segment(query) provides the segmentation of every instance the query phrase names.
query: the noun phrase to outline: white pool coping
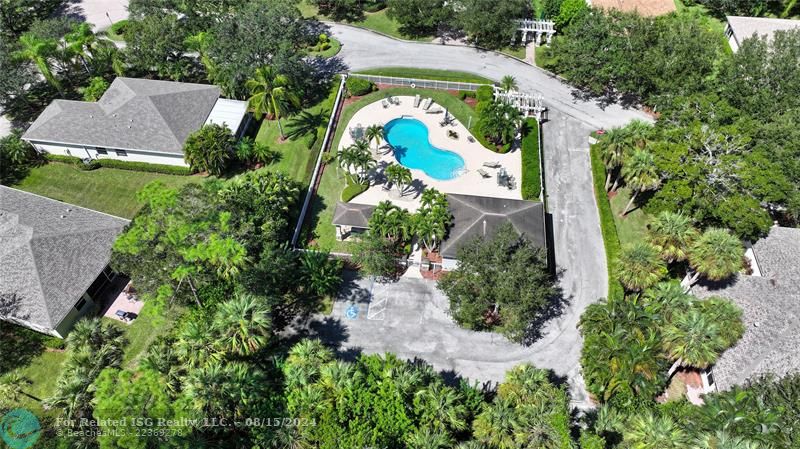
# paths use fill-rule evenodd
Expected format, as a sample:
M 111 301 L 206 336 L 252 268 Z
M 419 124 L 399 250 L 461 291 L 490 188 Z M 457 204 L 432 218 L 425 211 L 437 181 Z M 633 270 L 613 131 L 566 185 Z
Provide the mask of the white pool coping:
M 433 187 L 441 192 L 514 199 L 521 199 L 521 153 L 518 149 L 502 155 L 485 148 L 478 142 L 468 142 L 467 137 L 471 135 L 465 125 L 455 119 L 452 125 L 441 127 L 440 123 L 444 117 L 444 113 L 433 114 L 427 113 L 421 108 L 414 108 L 414 96 L 399 96 L 399 105 L 391 105 L 384 109 L 381 99 L 358 110 L 347 124 L 339 146 L 340 150 L 353 144 L 354 140 L 350 135 L 350 129 L 360 125 L 364 128 L 374 124 L 384 125 L 394 119 L 402 117 L 418 119 L 428 127 L 430 143 L 441 149 L 455 152 L 463 158 L 466 172 L 451 180 L 439 180 L 431 178 L 421 170 L 411 169 L 413 178 L 420 181 L 425 188 Z M 350 201 L 354 203 L 375 205 L 384 200 L 389 200 L 401 207 L 414 211 L 419 207 L 419 192 L 413 192 L 400 197 L 395 186 L 390 192 L 385 191 L 383 184 L 373 185 L 367 190 Z M 496 174 L 499 169 L 483 167 L 483 162 L 496 162 L 516 179 L 517 188 L 513 190 L 497 185 Z M 376 160 L 378 165 L 377 171 L 381 172 L 389 164 L 398 162 L 390 151 L 386 154 L 377 154 Z M 459 136 L 457 140 L 447 137 L 447 130 L 455 130 Z M 484 170 L 492 176 L 484 179 L 478 172 L 479 168 Z M 434 103 L 429 109 L 444 108 Z

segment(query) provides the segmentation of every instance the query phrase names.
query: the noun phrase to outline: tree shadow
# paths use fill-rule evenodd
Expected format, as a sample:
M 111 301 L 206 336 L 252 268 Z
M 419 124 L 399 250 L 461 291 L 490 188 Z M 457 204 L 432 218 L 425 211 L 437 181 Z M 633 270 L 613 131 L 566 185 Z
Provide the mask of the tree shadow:
M 563 315 L 564 309 L 572 302 L 572 296 L 565 297 L 563 289 L 560 286 L 560 280 L 563 276 L 565 270 L 561 269 L 556 273 L 555 293 L 549 297 L 543 307 L 529 324 L 521 343 L 526 346 L 530 346 L 538 340 L 543 337 L 546 324 L 551 320 Z
M 319 226 L 322 212 L 328 208 L 328 205 L 325 199 L 316 191 L 312 197 L 303 223 L 298 241 L 299 246 L 303 242 L 307 243 L 311 242 L 320 237 L 316 232 L 317 227 Z M 321 170 L 319 177 L 320 181 L 325 170 L 334 169 L 328 165 L 324 165 Z
M 0 321 L 0 341 L 4 350 L 3 355 L 0 359 L 0 376 L 19 368 L 27 366 L 32 359 L 44 352 L 46 348 L 45 341 L 53 338 L 9 322 Z M 31 315 L 22 311 L 22 298 L 15 294 L 0 296 L 0 316 L 13 317 L 22 320 L 28 320 Z

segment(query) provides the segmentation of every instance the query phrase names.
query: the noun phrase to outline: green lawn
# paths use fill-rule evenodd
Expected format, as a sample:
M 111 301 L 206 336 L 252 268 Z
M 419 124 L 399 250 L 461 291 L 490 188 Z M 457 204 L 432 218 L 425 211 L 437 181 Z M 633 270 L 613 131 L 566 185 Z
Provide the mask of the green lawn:
M 132 218 L 141 206 L 135 199 L 135 194 L 147 183 L 157 180 L 171 187 L 179 187 L 192 182 L 199 182 L 205 178 L 198 176 L 183 176 L 105 168 L 101 168 L 89 171 L 80 170 L 68 164 L 51 162 L 40 167 L 33 168 L 28 176 L 14 187 L 23 190 L 58 200 L 126 218 Z
M 409 78 L 416 78 L 445 81 L 484 84 L 492 84 L 495 82 L 485 77 L 466 72 L 428 69 L 405 67 L 385 67 L 358 71 L 358 73 L 373 75 Z
M 499 52 L 525 61 L 526 55 L 526 50 L 525 46 L 515 46 L 513 47 L 507 47 L 499 50 Z
M 326 50 L 320 51 L 310 51 L 308 56 L 316 57 L 329 58 L 334 56 L 340 52 L 341 48 L 341 42 L 334 38 L 329 37 L 330 48 Z
M 160 336 L 165 335 L 171 330 L 177 319 L 184 311 L 183 307 L 174 306 L 168 309 L 159 306 L 154 302 L 150 301 L 145 304 L 138 317 L 129 325 L 114 319 L 102 318 L 125 330 L 125 336 L 128 342 L 124 352 L 123 367 L 132 368 L 138 365 L 140 359 L 153 341 Z
M 280 133 L 278 122 L 274 120 L 263 120 L 255 140 L 267 143 L 271 148 L 279 153 L 280 157 L 278 161 L 267 166 L 266 170 L 283 172 L 305 185 L 309 182 L 321 145 L 327 123 L 327 117 L 332 109 L 339 84 L 338 80 L 333 82 L 328 96 L 318 103 L 304 110 L 314 115 L 324 111 L 326 119 L 317 130 L 317 137 L 313 145 L 309 146 L 310 135 L 304 136 L 293 139 L 280 140 Z M 280 119 L 285 133 L 289 133 L 293 128 L 293 117 Z
M 358 26 L 401 39 L 424 41 L 430 41 L 434 38 L 430 36 L 426 37 L 416 38 L 403 35 L 399 30 L 399 24 L 387 16 L 387 10 L 384 9 L 376 12 L 366 12 L 362 20 L 354 22 L 345 22 L 353 25 Z M 313 17 L 317 17 L 322 20 L 331 20 L 330 18 L 319 14 L 318 8 L 307 0 L 303 0 L 298 3 L 298 8 L 303 16 L 308 18 Z
M 340 200 L 342 191 L 345 187 L 346 181 L 343 170 L 339 170 L 338 175 L 335 166 L 327 166 L 324 171 L 312 205 L 308 220 L 304 225 L 305 231 L 305 241 L 318 248 L 329 251 L 348 252 L 348 244 L 335 240 L 335 228 L 331 223 L 336 202 Z M 431 97 L 438 104 L 446 108 L 458 120 L 466 125 L 472 119 L 473 125 L 477 120 L 476 115 L 472 108 L 452 94 L 446 91 L 397 87 L 377 91 L 369 94 L 348 105 L 342 111 L 331 148 L 332 151 L 337 151 L 342 137 L 346 131 L 347 125 L 357 111 L 365 106 L 388 96 L 398 96 L 419 94 L 424 97 Z
M 645 240 L 647 236 L 647 227 L 650 217 L 640 209 L 636 208 L 622 218 L 621 214 L 630 198 L 630 191 L 626 188 L 619 188 L 616 194 L 610 199 L 610 203 L 613 213 L 618 236 L 621 245 L 625 245 Z

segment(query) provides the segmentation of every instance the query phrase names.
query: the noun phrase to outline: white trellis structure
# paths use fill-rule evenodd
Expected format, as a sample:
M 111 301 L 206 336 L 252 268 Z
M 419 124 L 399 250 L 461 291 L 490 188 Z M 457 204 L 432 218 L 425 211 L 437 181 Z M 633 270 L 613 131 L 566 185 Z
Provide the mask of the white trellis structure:
M 525 116 L 534 115 L 538 120 L 542 120 L 547 109 L 544 103 L 542 94 L 532 94 L 514 91 L 506 91 L 494 85 L 494 98 L 512 105 L 520 111 Z
M 556 32 L 555 23 L 552 21 L 527 19 L 521 19 L 519 23 L 518 29 L 522 35 L 522 39 L 523 43 L 527 43 L 532 42 L 537 45 L 544 41 L 548 45 L 551 41 L 552 37 Z

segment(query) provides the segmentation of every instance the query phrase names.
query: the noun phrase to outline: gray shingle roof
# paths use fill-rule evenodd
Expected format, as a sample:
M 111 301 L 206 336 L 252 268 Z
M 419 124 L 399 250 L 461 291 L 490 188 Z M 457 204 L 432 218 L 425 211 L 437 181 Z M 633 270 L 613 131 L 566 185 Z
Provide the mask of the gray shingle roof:
M 794 20 L 769 18 L 734 16 L 727 16 L 726 18 L 731 29 L 739 41 L 752 37 L 754 33 L 760 37 L 765 36 L 770 40 L 773 36 L 776 31 L 785 31 L 800 28 L 800 20 Z
M 0 317 L 13 317 L 47 329 L 55 329 L 109 262 L 113 242 L 127 224 L 127 220 L 3 186 L 0 186 Z
M 732 300 L 743 310 L 743 318 L 746 328 L 743 338 L 733 347 L 724 352 L 713 368 L 714 377 L 718 388 L 724 390 L 744 383 L 747 379 L 770 373 L 780 376 L 800 370 L 800 229 L 774 227 L 768 237 L 757 242 L 752 246 L 764 277 L 740 275 L 733 282 L 723 285 L 705 284 L 694 287 L 693 293 L 700 298 L 718 296 Z
M 48 106 L 23 135 L 24 139 L 39 141 L 177 154 L 182 154 L 182 147 L 188 135 L 202 127 L 219 97 L 220 89 L 216 86 L 186 83 L 117 77 L 98 102 L 87 102 L 64 100 L 55 100 Z
M 368 228 L 369 220 L 376 206 L 343 202 L 339 201 L 336 205 L 332 222 L 333 225 L 347 226 L 364 229 Z
M 537 202 L 509 199 L 456 194 L 447 195 L 450 210 L 453 216 L 453 223 L 446 238 L 441 244 L 441 254 L 446 258 L 455 259 L 459 248 L 476 237 L 492 235 L 497 228 L 506 223 L 510 223 L 516 231 L 540 247 L 546 247 L 543 203 Z

